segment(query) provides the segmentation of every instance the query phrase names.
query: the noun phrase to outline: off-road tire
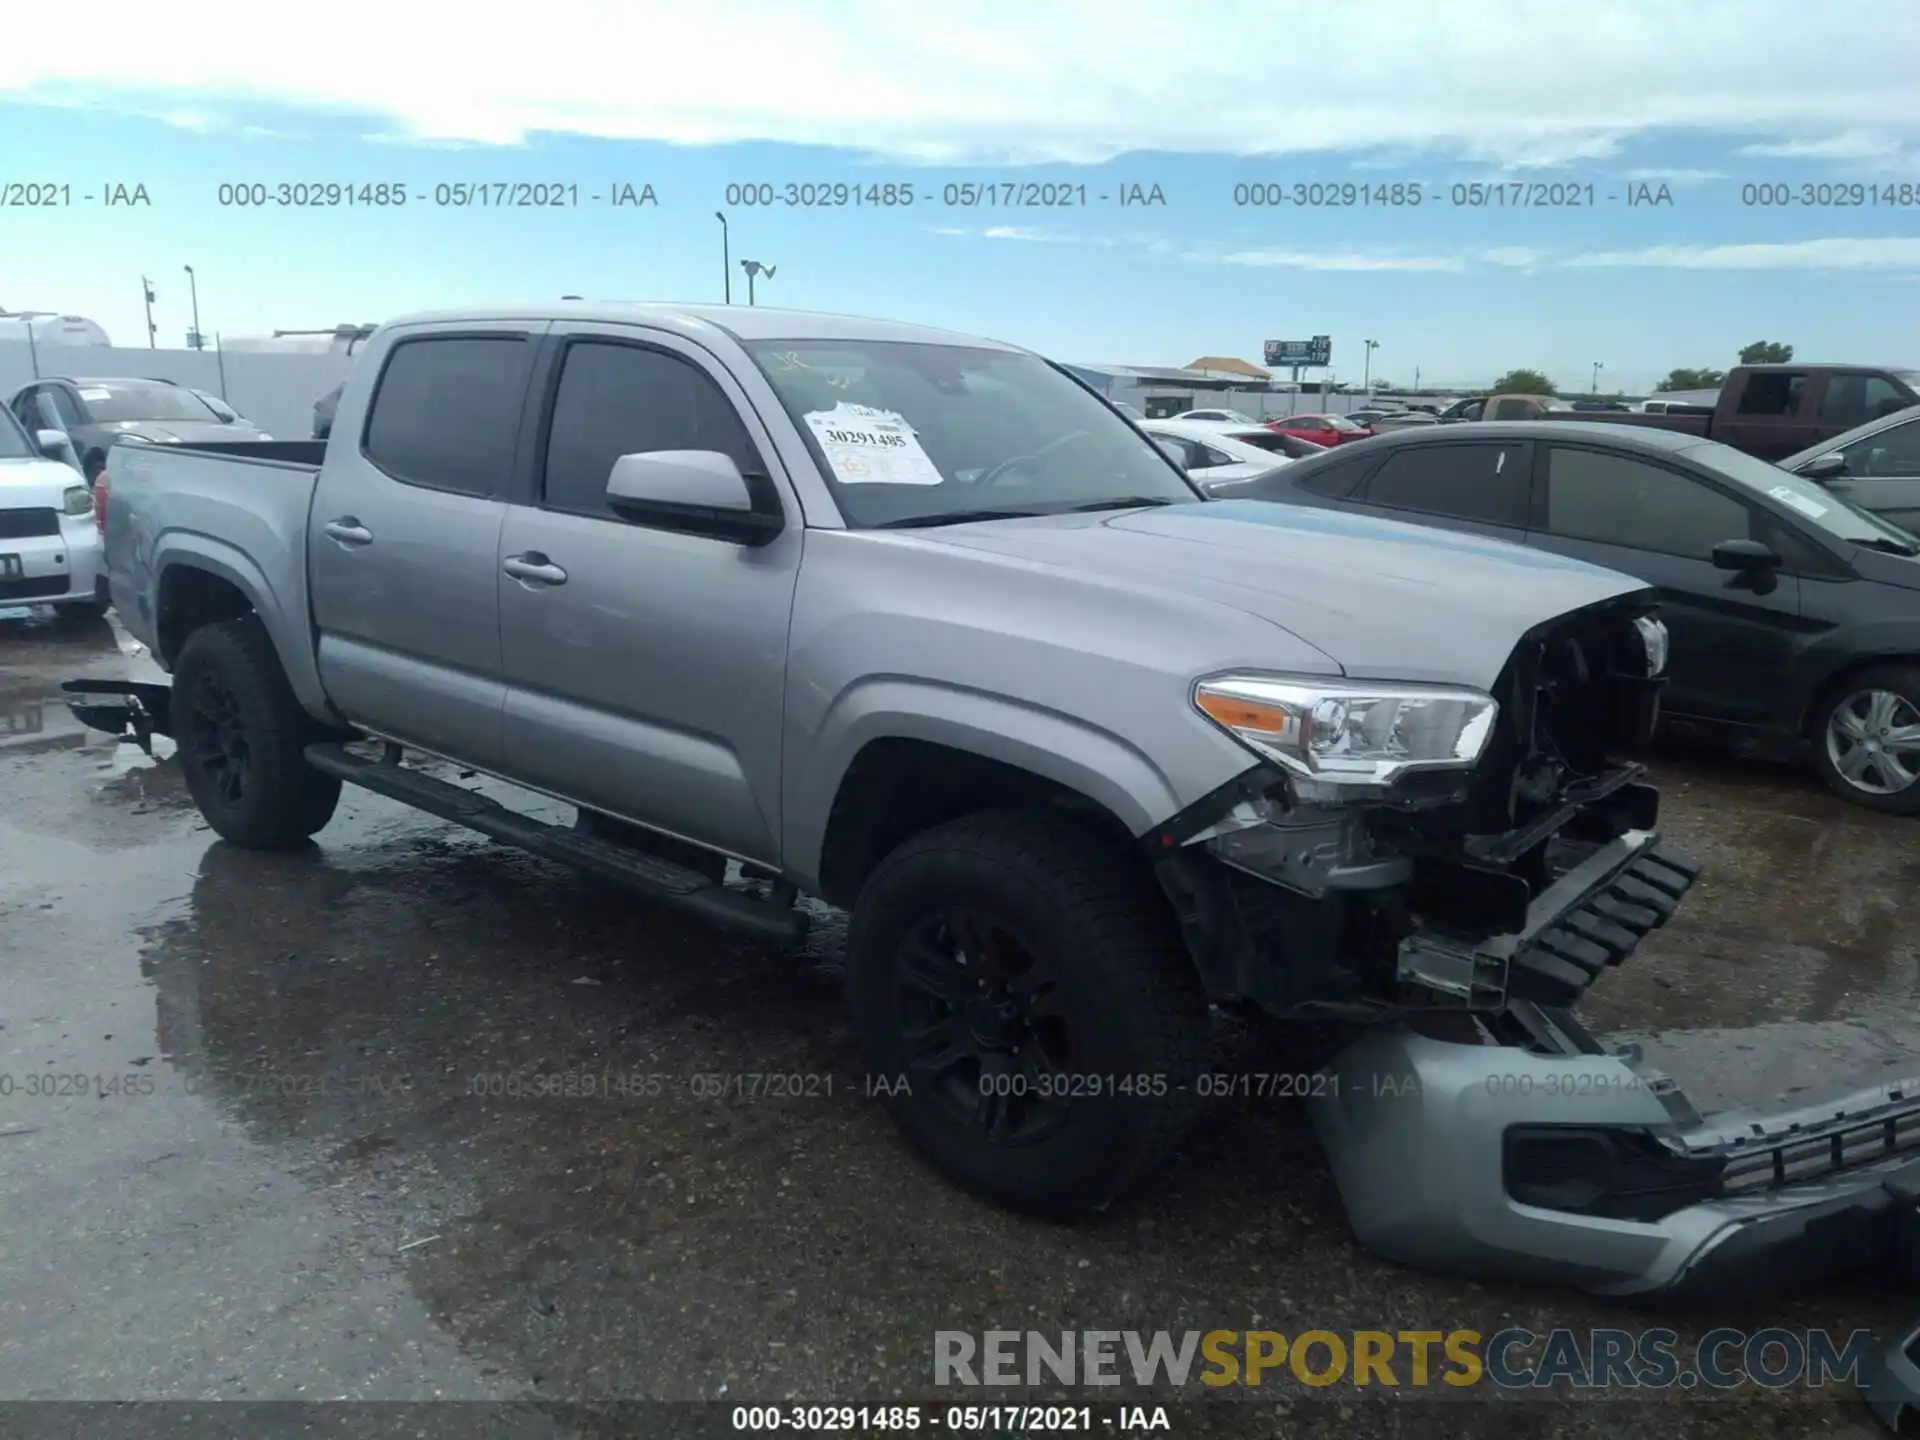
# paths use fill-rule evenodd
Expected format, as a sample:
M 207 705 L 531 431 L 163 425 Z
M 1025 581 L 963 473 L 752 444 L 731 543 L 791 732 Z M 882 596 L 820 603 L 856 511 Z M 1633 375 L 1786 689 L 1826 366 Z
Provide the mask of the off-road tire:
M 187 786 L 203 817 L 223 840 L 254 851 L 296 849 L 330 821 L 341 794 L 341 780 L 312 768 L 303 757 L 304 745 L 323 736 L 321 727 L 307 715 L 296 700 L 265 629 L 256 616 L 201 627 L 188 637 L 174 667 L 172 714 L 179 759 Z M 238 794 L 224 789 L 205 756 L 207 739 L 218 731 L 207 686 L 216 687 L 230 697 L 236 732 L 246 747 Z
M 1174 1152 L 1197 1110 L 1196 1083 L 1211 1033 L 1207 1001 L 1170 911 L 1144 864 L 1092 824 L 1064 812 L 1021 810 L 979 813 L 932 829 L 903 843 L 880 863 L 861 890 L 852 914 L 847 963 L 852 1020 L 874 1088 L 911 1144 L 941 1172 L 967 1189 L 1015 1210 L 1063 1220 L 1102 1209 Z M 951 1115 L 925 1087 L 899 1084 L 913 1070 L 895 965 L 915 927 L 955 905 L 993 914 L 1051 967 L 1075 1037 L 1077 1080 L 1092 1092 L 1074 1097 L 1057 1129 L 1022 1146 L 999 1143 Z M 1114 1093 L 1127 1078 L 1147 1083 L 1134 1093 Z
M 1822 702 L 1812 718 L 1808 735 L 1817 772 L 1831 791 L 1851 803 L 1887 814 L 1904 815 L 1920 814 L 1920 781 L 1892 794 L 1877 794 L 1853 784 L 1838 770 L 1828 749 L 1828 728 L 1836 710 L 1851 697 L 1866 691 L 1884 691 L 1899 697 L 1920 713 L 1920 666 L 1897 663 L 1874 667 L 1844 679 Z

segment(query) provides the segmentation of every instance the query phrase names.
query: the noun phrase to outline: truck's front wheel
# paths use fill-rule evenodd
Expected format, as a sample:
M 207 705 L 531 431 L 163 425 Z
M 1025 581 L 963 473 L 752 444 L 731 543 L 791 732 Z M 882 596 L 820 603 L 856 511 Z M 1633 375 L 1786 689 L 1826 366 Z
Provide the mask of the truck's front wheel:
M 847 961 L 854 1020 L 870 1073 L 870 1082 L 910 1141 L 952 1180 L 1012 1208 L 1062 1218 L 1103 1207 L 1175 1147 L 1191 1121 L 1208 1034 L 1207 1004 L 1171 917 L 1150 878 L 1104 836 L 1070 815 L 1018 810 L 969 816 L 910 839 L 885 859 L 863 887 L 851 924 Z
M 198 628 L 185 642 L 174 668 L 172 713 L 179 758 L 186 784 L 202 815 L 221 838 L 246 849 L 295 849 L 329 821 L 340 796 L 341 780 L 309 767 L 302 752 L 318 728 L 295 699 L 269 638 L 256 616 Z

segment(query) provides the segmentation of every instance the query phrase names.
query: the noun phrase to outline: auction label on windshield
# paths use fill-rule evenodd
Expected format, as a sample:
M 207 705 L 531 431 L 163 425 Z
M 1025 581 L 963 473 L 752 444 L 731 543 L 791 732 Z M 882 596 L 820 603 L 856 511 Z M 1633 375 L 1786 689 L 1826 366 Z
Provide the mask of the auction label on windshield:
M 934 486 L 943 483 L 943 476 L 922 448 L 911 426 L 897 413 L 842 401 L 829 411 L 808 412 L 805 417 L 838 481 L 851 484 L 868 483 Z

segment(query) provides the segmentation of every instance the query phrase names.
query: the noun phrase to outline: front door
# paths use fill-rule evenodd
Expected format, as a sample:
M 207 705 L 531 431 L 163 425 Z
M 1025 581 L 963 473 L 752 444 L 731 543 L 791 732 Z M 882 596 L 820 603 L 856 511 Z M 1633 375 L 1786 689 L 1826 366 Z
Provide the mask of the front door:
M 1791 573 L 1769 572 L 1759 576 L 1717 569 L 1711 561 L 1713 547 L 1726 540 L 1774 540 L 1771 519 L 1728 492 L 1690 474 L 1619 453 L 1549 442 L 1541 446 L 1531 544 L 1634 576 L 1660 589 L 1661 615 L 1670 635 L 1669 682 L 1663 705 L 1672 713 L 1730 722 L 1762 723 L 1779 693 L 1768 677 L 1786 677 L 1800 623 L 1800 579 Z
M 387 353 L 367 413 L 342 411 L 316 488 L 307 543 L 319 672 L 329 697 L 349 718 L 375 732 L 487 770 L 498 766 L 503 688 L 499 635 L 499 542 L 541 326 L 464 324 L 408 330 Z
M 804 536 L 795 502 L 784 496 L 790 528 L 762 547 L 653 528 L 617 517 L 605 501 L 613 461 L 625 454 L 672 450 L 720 451 L 773 488 L 785 478 L 770 470 L 771 439 L 733 381 L 695 345 L 639 327 L 586 325 L 555 337 L 560 350 L 533 491 L 509 508 L 499 553 L 516 571 L 497 575 L 506 693 L 503 740 L 514 776 L 551 793 L 748 859 L 775 865 L 779 860 L 780 764 L 788 625 Z

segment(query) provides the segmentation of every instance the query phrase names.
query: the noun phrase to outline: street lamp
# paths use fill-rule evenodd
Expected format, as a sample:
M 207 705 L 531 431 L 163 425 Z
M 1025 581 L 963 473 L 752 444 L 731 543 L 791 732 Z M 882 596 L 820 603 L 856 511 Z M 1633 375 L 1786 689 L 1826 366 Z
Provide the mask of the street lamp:
M 1380 345 L 1376 340 L 1368 339 L 1363 342 L 1365 355 L 1363 369 L 1363 394 L 1370 396 L 1370 372 L 1371 354 Z
M 771 279 L 775 273 L 775 266 L 765 265 L 755 260 L 743 259 L 740 263 L 748 278 L 749 292 L 749 306 L 756 304 L 754 284 L 756 277 L 761 276 Z
M 1590 392 L 1597 396 L 1599 375 L 1604 367 L 1603 362 L 1593 362 Z
M 730 305 L 731 301 L 730 278 L 731 265 L 730 258 L 730 246 L 728 226 L 725 214 L 717 210 L 714 215 L 721 225 L 723 241 L 723 267 L 724 303 Z
M 189 280 L 190 285 L 192 316 L 192 328 L 190 334 L 190 348 L 198 351 L 203 349 L 203 342 L 199 321 L 197 302 L 197 279 L 192 265 L 187 265 L 183 268 Z
M 152 282 L 143 275 L 142 279 L 145 309 L 146 324 L 149 336 L 149 350 L 157 348 L 156 332 L 157 328 L 152 318 L 152 307 L 157 298 Z

